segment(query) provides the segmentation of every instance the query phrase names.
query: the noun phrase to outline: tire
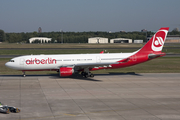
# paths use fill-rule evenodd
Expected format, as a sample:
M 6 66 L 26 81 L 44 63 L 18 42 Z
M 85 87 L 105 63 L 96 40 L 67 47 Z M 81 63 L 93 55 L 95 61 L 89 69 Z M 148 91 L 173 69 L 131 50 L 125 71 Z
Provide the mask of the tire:
M 94 77 L 93 73 L 92 75 L 91 73 L 90 77 Z
M 84 75 L 85 78 L 89 77 L 87 76 L 89 75 Z

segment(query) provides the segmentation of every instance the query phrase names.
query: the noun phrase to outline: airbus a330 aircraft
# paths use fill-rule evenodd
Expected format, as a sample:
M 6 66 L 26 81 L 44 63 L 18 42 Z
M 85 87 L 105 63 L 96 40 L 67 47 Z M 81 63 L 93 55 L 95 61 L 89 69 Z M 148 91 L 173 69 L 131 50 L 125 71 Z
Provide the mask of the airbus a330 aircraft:
M 103 69 L 110 69 L 121 68 L 130 66 L 145 62 L 155 58 L 160 57 L 165 55 L 166 54 L 160 51 L 162 50 L 169 28 L 168 27 L 166 28 L 161 28 L 142 48 L 132 53 L 105 53 L 101 52 L 101 54 L 68 54 L 46 55 L 27 55 L 13 58 L 8 62 L 5 65 L 8 67 L 13 69 L 22 71 L 24 73 L 23 76 L 25 76 L 25 71 L 55 71 L 59 72 L 59 75 L 63 77 L 68 76 L 70 76 L 75 73 L 79 73 L 81 72 L 82 77 L 94 77 L 94 76 L 90 71 L 98 70 Z

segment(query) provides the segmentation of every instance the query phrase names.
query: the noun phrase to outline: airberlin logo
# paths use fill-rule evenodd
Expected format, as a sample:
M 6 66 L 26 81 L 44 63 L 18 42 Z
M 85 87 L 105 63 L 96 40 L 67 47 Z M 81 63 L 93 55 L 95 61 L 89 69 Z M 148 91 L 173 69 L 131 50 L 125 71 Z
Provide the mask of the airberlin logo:
M 162 38 L 163 37 L 156 37 L 156 39 L 154 43 L 153 43 L 155 47 L 161 47 L 162 46 L 164 42 Z
M 31 58 L 32 59 L 28 59 L 24 62 L 28 65 L 33 64 L 56 64 L 56 59 L 49 58 L 45 59 Z
M 166 30 L 161 30 L 157 32 L 153 37 L 152 46 L 151 47 L 153 51 L 161 51 L 164 43 L 164 41 L 166 37 L 166 35 L 168 31 Z

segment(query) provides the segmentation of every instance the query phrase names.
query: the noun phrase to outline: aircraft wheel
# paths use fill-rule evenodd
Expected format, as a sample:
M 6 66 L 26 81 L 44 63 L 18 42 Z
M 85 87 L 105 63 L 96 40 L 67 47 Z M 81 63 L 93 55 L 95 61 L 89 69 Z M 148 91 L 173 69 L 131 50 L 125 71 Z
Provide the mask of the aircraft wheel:
M 91 73 L 90 77 L 94 77 L 93 73 L 92 75 Z
M 83 72 L 81 72 L 81 75 L 84 76 L 86 74 Z
M 88 74 L 84 72 L 81 72 L 81 75 L 86 78 L 88 77 Z
M 25 71 L 23 71 L 23 77 L 26 77 Z
M 87 76 L 89 75 L 84 75 L 85 78 L 89 77 Z

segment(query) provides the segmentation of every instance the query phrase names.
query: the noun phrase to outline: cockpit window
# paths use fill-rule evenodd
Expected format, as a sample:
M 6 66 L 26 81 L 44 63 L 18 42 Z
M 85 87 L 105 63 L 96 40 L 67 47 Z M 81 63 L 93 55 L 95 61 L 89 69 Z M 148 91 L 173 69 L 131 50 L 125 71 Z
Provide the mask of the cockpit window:
M 14 62 L 14 60 L 10 60 L 9 62 Z

